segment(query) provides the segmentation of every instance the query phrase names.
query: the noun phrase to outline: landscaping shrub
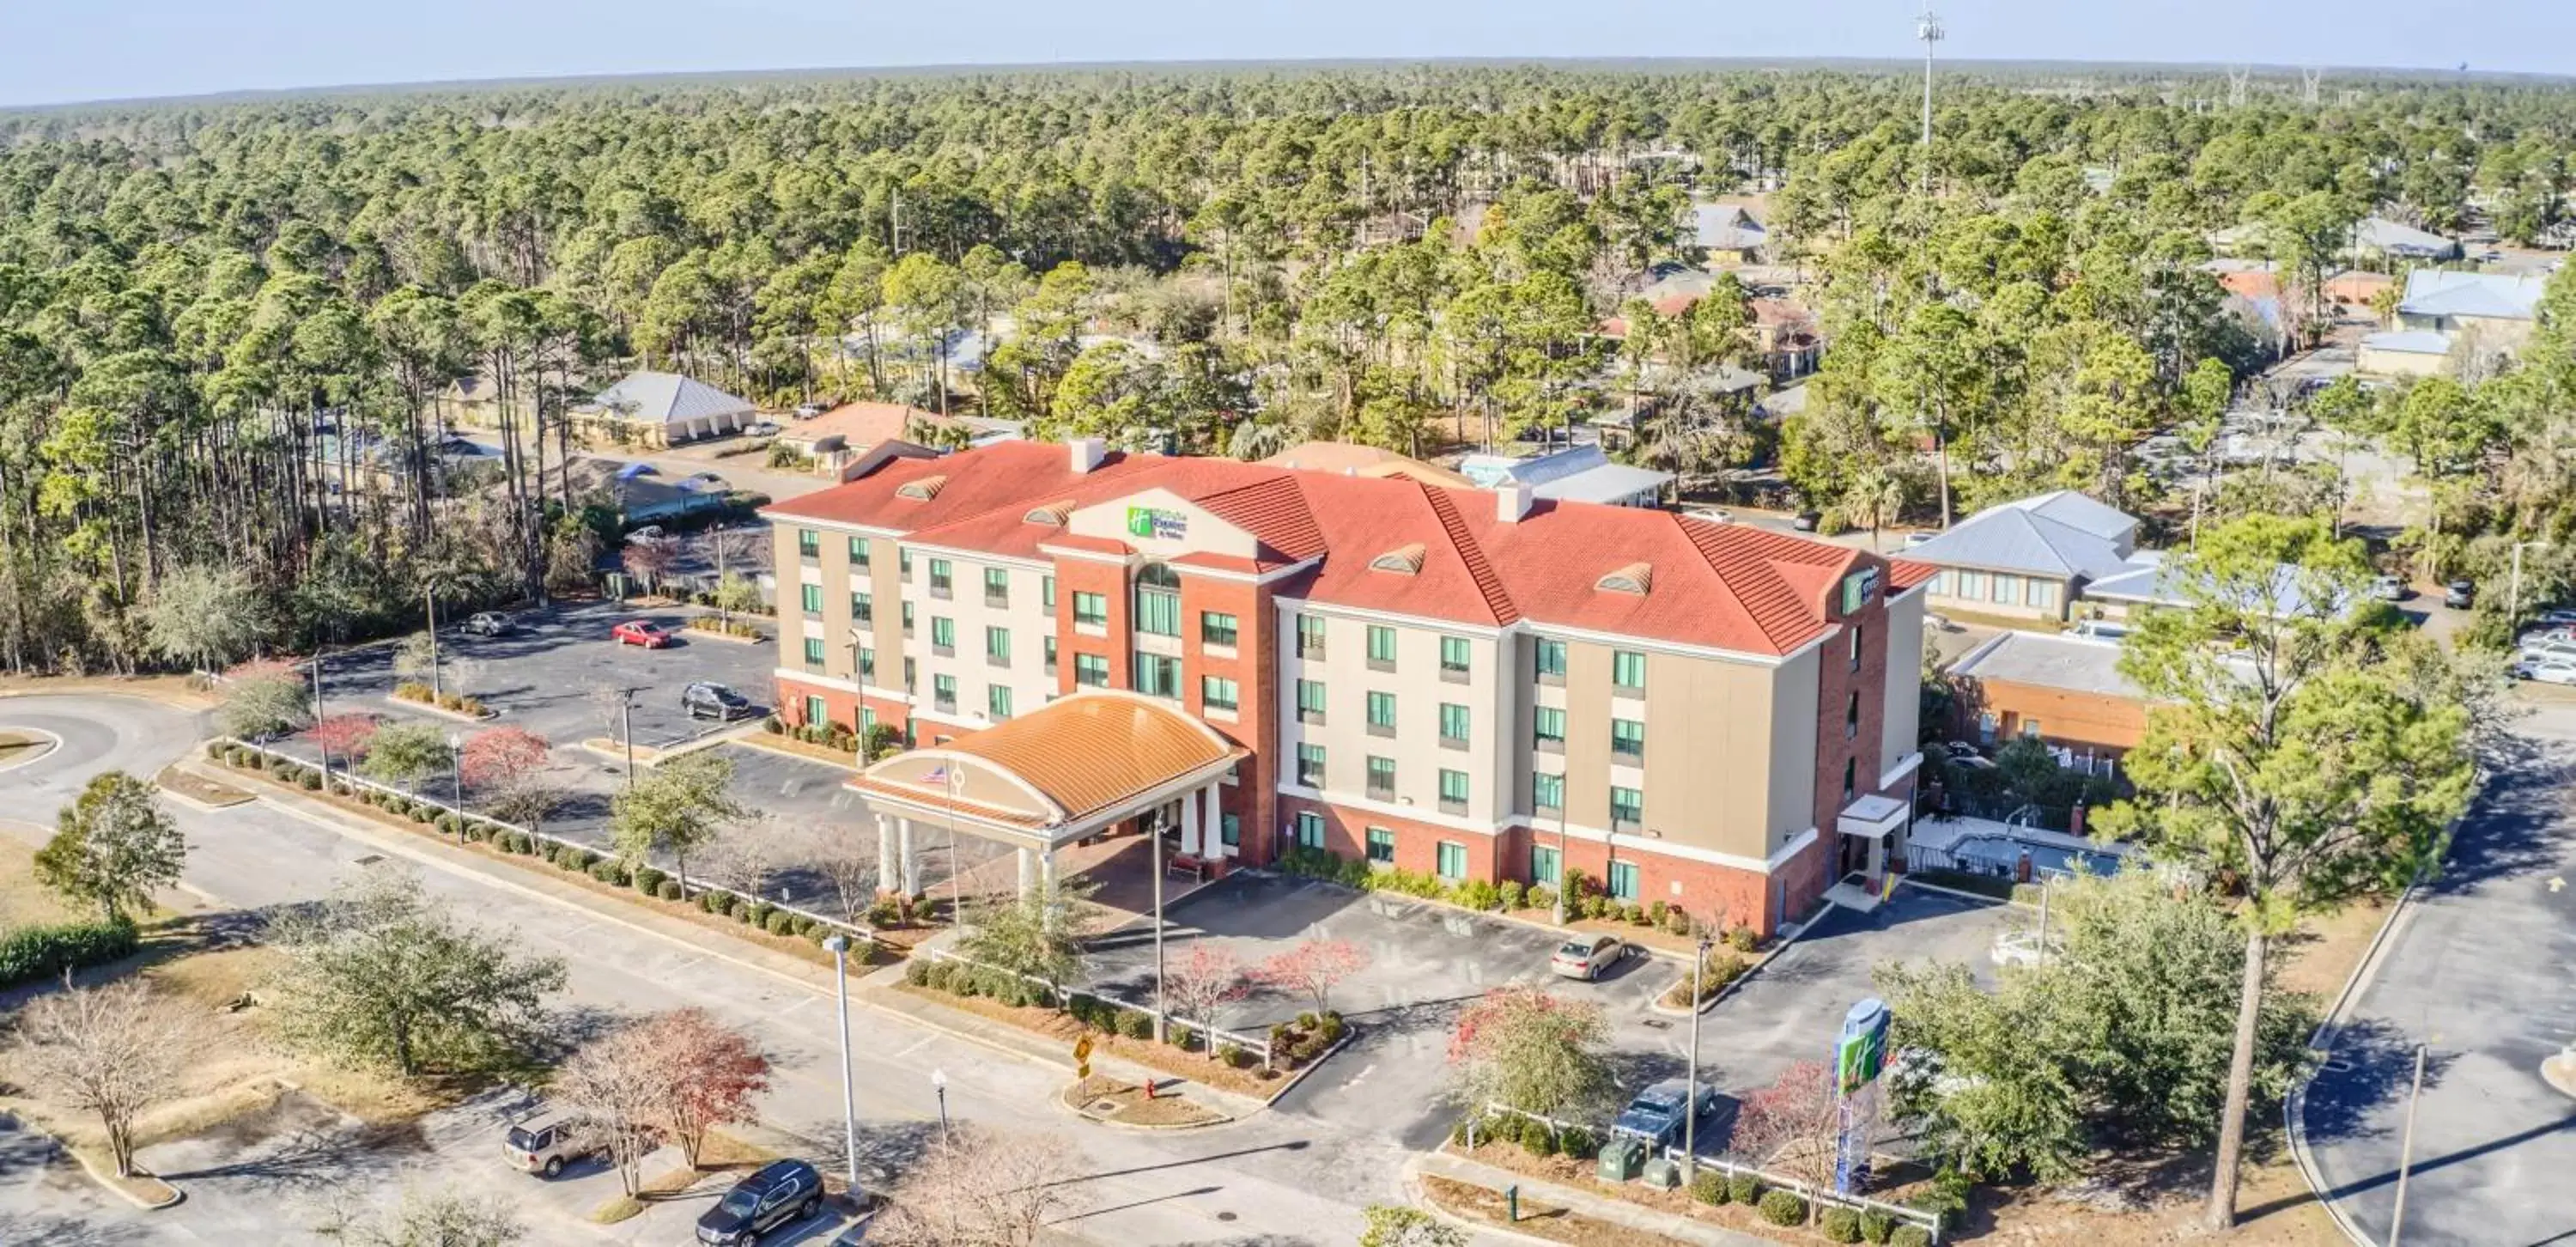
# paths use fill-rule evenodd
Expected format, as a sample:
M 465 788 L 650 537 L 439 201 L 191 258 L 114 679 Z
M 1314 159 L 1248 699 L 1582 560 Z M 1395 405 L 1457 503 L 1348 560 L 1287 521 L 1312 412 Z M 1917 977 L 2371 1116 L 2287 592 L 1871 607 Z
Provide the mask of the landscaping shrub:
M 1173 1046 L 1187 1051 L 1196 1049 L 1198 1036 L 1194 1030 L 1185 1024 L 1175 1022 L 1168 1025 L 1166 1029 L 1167 1041 Z
M 410 810 L 411 820 L 417 824 L 428 825 L 438 813 L 435 807 L 424 803 L 415 803 Z
M 1775 1225 L 1786 1226 L 1802 1225 L 1807 1220 L 1808 1208 L 1807 1201 L 1795 1193 L 1785 1190 L 1772 1190 L 1761 1195 L 1757 1208 L 1763 1219 Z
M 1322 1015 L 1316 1030 L 1321 1039 L 1324 1047 L 1338 1041 L 1346 1030 L 1346 1025 L 1342 1017 L 1336 1012 L 1329 1011 Z
M 440 833 L 448 835 L 456 835 L 461 831 L 462 823 L 453 812 L 444 812 L 437 815 L 433 821 L 435 826 Z
M 775 907 L 766 901 L 752 903 L 745 919 L 749 924 L 766 929 L 770 918 L 776 913 Z
M 204 749 L 209 760 L 228 761 L 230 754 L 238 751 L 229 748 L 224 741 L 208 741 Z
M 1714 1206 L 1727 1204 L 1729 1200 L 1729 1189 L 1724 1175 L 1713 1170 L 1699 1172 L 1689 1187 L 1692 1196 L 1701 1203 Z
M 1659 899 L 1649 905 L 1647 913 L 1649 923 L 1654 926 L 1661 927 L 1665 925 L 1670 908 L 1666 901 Z
M 1596 1155 L 1600 1144 L 1591 1132 L 1581 1127 L 1568 1127 L 1559 1134 L 1559 1144 L 1563 1153 L 1570 1156 L 1589 1157 Z
M 652 894 L 658 894 L 660 885 L 668 876 L 657 867 L 638 863 L 632 873 L 632 881 L 637 890 Z
M 613 886 L 624 887 L 632 884 L 632 872 L 628 863 L 616 858 L 607 858 L 593 865 L 591 872 L 594 877 Z
M 683 899 L 683 887 L 677 879 L 665 878 L 656 883 L 653 893 L 658 898 L 667 901 L 678 901 Z
M 1214 1056 L 1228 1068 L 1239 1069 L 1246 1067 L 1250 1062 L 1249 1053 L 1238 1045 L 1231 1042 L 1221 1042 Z
M 1673 935 L 1687 937 L 1693 933 L 1694 923 L 1688 912 L 1676 907 L 1668 911 L 1664 924 L 1664 929 Z
M 1494 884 L 1485 880 L 1471 880 L 1458 885 L 1455 891 L 1455 902 L 1463 907 L 1479 911 L 1493 910 L 1499 906 L 1500 892 Z
M 767 916 L 762 926 L 771 935 L 786 935 L 796 932 L 797 916 L 782 910 L 772 910 Z
M 1830 1207 L 1821 1211 L 1818 1217 L 1819 1229 L 1828 1241 L 1840 1244 L 1855 1244 L 1862 1241 L 1860 1217 L 1854 1210 L 1840 1207 Z
M 308 771 L 301 775 L 299 782 L 304 791 L 317 792 L 322 788 L 322 778 L 318 772 Z
M 1128 1038 L 1141 1040 L 1150 1039 L 1153 1032 L 1153 1019 L 1150 1014 L 1137 1010 L 1119 1009 L 1118 1032 Z
M 1890 1215 L 1873 1210 L 1867 1210 L 1859 1213 L 1858 1224 L 1862 1240 L 1871 1244 L 1887 1244 L 1897 1223 Z
M 907 962 L 903 975 L 906 984 L 915 987 L 923 987 L 928 984 L 930 967 L 924 958 L 913 958 Z
M 703 891 L 696 897 L 696 903 L 702 910 L 711 914 L 722 913 L 727 899 L 721 894 L 713 891 Z
M 871 904 L 865 915 L 866 923 L 873 928 L 889 928 L 897 925 L 901 920 L 900 906 L 893 899 L 882 899 Z
M 103 964 L 132 954 L 139 945 L 139 933 L 132 924 L 120 922 L 78 922 L 61 924 L 21 926 L 0 934 L 0 988 L 59 975 L 65 971 Z
M 1750 954 L 1757 948 L 1759 941 L 1758 936 L 1750 925 L 1739 923 L 1729 931 L 1726 937 L 1727 944 L 1737 952 Z
M 1523 1118 L 1520 1133 L 1520 1141 L 1525 1151 L 1536 1157 L 1546 1157 L 1556 1154 L 1559 1149 L 1559 1141 L 1556 1135 L 1546 1124 L 1535 1119 Z
M 1727 1179 L 1731 1202 L 1741 1205 L 1754 1205 L 1763 1193 L 1762 1188 L 1757 1178 L 1748 1174 L 1736 1174 Z
M 925 977 L 925 984 L 932 989 L 945 992 L 954 990 L 956 967 L 949 962 L 933 962 Z
M 1506 881 L 1497 888 L 1498 895 L 1497 901 L 1499 908 L 1509 911 L 1525 908 L 1528 896 L 1528 889 L 1519 881 Z
M 1908 1223 L 1895 1228 L 1887 1241 L 1891 1247 L 1932 1247 L 1931 1233 L 1924 1226 Z

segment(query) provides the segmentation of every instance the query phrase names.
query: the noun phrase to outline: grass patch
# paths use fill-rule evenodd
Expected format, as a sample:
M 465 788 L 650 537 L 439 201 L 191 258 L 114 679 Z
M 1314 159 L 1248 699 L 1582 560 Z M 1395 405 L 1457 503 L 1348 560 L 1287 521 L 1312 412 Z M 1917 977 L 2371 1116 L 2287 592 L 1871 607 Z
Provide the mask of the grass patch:
M 34 851 L 13 838 L 0 837 L 0 926 L 48 925 L 96 919 L 95 909 L 73 909 L 36 881 L 33 864 Z
M 180 796 L 209 806 L 228 807 L 246 803 L 254 799 L 254 794 L 246 790 L 199 775 L 174 764 L 159 773 L 154 780 L 159 786 Z
M 1065 1105 L 1088 1116 L 1133 1126 L 1176 1128 L 1212 1124 L 1230 1118 L 1174 1093 L 1148 1097 L 1142 1084 L 1127 1083 L 1097 1075 L 1071 1084 L 1059 1096 Z
M 1585 1216 L 1526 1196 L 1519 1201 L 1519 1221 L 1509 1221 L 1509 1207 L 1503 1194 L 1479 1185 L 1426 1174 L 1421 1179 L 1425 1196 L 1436 1206 L 1454 1216 L 1487 1225 L 1506 1227 L 1512 1232 L 1579 1247 L 1622 1247 L 1635 1243 L 1651 1247 L 1684 1247 L 1682 1241 Z
M 622 1222 L 640 1214 L 645 1210 L 645 1204 L 636 1197 L 620 1194 L 603 1202 L 588 1214 L 588 1220 L 594 1223 L 606 1225 Z
M 1230 1067 L 1201 1052 L 1100 1031 L 1090 1031 L 1068 1013 L 1034 1006 L 1009 1006 L 984 996 L 966 997 L 906 983 L 891 988 L 953 1009 L 975 1014 L 1060 1042 L 1067 1052 L 1078 1037 L 1089 1032 L 1099 1052 L 1209 1086 L 1265 1100 L 1279 1093 L 1287 1075 L 1281 1071 L 1264 1071 L 1257 1063 L 1243 1070 Z

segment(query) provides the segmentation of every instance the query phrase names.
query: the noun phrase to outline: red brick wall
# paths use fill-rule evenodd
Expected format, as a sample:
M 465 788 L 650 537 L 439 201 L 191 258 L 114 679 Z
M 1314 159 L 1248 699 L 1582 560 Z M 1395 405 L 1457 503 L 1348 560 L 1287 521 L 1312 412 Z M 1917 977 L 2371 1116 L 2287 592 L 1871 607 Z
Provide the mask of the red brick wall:
M 776 679 L 777 712 L 782 721 L 792 726 L 805 726 L 805 702 L 809 695 L 822 697 L 831 722 L 857 730 L 860 726 L 859 708 L 863 704 L 874 711 L 879 723 L 902 733 L 909 718 L 909 707 L 899 702 L 860 695 L 843 689 L 814 684 L 782 675 Z
M 1277 816 L 1273 803 L 1256 795 L 1276 792 L 1278 720 L 1275 703 L 1275 629 L 1269 589 L 1243 581 L 1195 575 L 1183 568 L 1181 578 L 1184 685 L 1181 698 L 1186 709 L 1224 737 L 1252 753 L 1240 764 L 1239 783 L 1224 790 L 1223 809 L 1240 819 L 1239 861 L 1249 865 L 1264 865 L 1275 859 Z M 1200 615 L 1207 610 L 1234 615 L 1239 635 L 1233 659 L 1211 657 L 1203 643 Z M 1229 677 L 1237 682 L 1237 710 L 1234 722 L 1206 720 L 1201 676 Z
M 1348 809 L 1324 802 L 1283 796 L 1278 799 L 1280 826 L 1292 832 L 1298 813 L 1310 810 L 1323 816 L 1326 824 L 1325 848 L 1336 855 L 1357 860 L 1365 858 L 1365 828 L 1378 826 L 1395 832 L 1395 868 L 1427 875 L 1437 873 L 1437 843 L 1445 839 L 1467 847 L 1466 878 L 1498 882 L 1505 878 L 1525 878 L 1526 858 L 1520 863 L 1521 869 L 1499 874 L 1498 848 L 1508 837 L 1490 837 L 1368 811 Z
M 1846 630 L 1827 639 L 1818 658 L 1817 766 L 1813 821 L 1819 832 L 1818 844 L 1776 872 L 1785 885 L 1775 890 L 1766 906 L 1774 922 L 1803 915 L 1833 882 L 1840 844 L 1835 821 L 1847 804 L 1842 783 L 1848 763 L 1852 776 L 1851 797 L 1875 793 L 1887 762 L 1880 750 L 1888 653 L 1884 587 L 1877 599 L 1840 621 Z M 1851 657 L 1849 628 L 1860 628 L 1861 650 L 1856 671 Z M 1850 729 L 1847 715 L 1854 693 L 1858 698 L 1857 730 Z M 1839 585 L 1829 590 L 1828 602 L 1838 605 Z M 1918 662 L 1918 655 L 1903 655 L 1901 661 Z
M 1952 724 L 1959 740 L 1977 741 L 1981 711 L 1998 715 L 1997 744 L 2022 735 L 2025 720 L 2039 720 L 2042 739 L 2049 744 L 2116 755 L 2138 746 L 2146 727 L 2146 707 L 2135 699 L 2109 695 L 2085 694 L 2009 681 L 1972 679 L 1963 681 Z
M 1124 566 L 1085 559 L 1057 558 L 1055 572 L 1057 584 L 1056 630 L 1059 659 L 1059 691 L 1069 693 L 1076 690 L 1076 654 L 1098 654 L 1108 659 L 1109 687 L 1123 689 L 1131 686 L 1129 630 L 1131 609 Z M 1078 592 L 1100 593 L 1107 599 L 1107 637 L 1097 638 L 1079 634 L 1074 627 L 1074 595 Z

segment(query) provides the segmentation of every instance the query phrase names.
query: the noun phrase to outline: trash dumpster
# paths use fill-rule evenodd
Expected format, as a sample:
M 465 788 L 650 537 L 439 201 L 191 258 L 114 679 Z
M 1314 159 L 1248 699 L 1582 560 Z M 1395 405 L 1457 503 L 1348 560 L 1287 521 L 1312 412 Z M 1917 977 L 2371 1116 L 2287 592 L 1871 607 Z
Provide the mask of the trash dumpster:
M 1624 1182 L 1637 1178 L 1645 1161 L 1645 1145 L 1641 1140 L 1627 1136 L 1615 1136 L 1604 1145 L 1599 1154 L 1598 1176 L 1605 1181 Z

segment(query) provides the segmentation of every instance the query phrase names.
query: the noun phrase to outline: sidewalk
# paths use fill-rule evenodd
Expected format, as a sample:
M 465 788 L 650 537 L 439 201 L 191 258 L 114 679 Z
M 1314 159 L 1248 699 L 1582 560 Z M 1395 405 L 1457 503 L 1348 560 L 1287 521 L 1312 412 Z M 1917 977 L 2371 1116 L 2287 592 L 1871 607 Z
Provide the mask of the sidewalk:
M 1517 1184 L 1524 1199 L 1560 1206 L 1581 1215 L 1641 1232 L 1711 1247 L 1777 1247 L 1773 1240 L 1733 1231 L 1678 1214 L 1667 1213 L 1503 1170 L 1437 1150 L 1419 1154 L 1407 1167 L 1408 1175 L 1423 1174 L 1497 1190 Z M 1479 1222 L 1479 1228 L 1511 1233 Z

